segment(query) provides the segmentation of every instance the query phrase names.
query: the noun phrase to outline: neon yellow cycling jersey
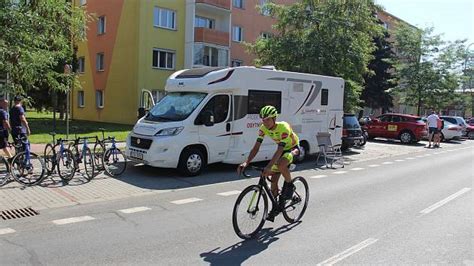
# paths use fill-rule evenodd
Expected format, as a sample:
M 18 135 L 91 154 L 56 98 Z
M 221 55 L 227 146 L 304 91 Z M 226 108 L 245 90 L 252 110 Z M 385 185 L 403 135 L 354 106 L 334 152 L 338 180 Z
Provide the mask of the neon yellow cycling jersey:
M 284 148 L 284 151 L 288 151 L 299 144 L 299 139 L 297 135 L 293 131 L 290 125 L 286 122 L 276 122 L 276 125 L 273 130 L 269 130 L 262 124 L 259 129 L 258 138 L 257 136 L 257 141 L 261 143 L 265 135 L 269 136 L 276 143 Z

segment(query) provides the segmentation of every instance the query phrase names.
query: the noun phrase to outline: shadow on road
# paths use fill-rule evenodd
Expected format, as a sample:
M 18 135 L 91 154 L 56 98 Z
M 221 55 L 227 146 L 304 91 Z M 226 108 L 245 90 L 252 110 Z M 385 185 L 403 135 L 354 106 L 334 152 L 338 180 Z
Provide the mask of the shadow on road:
M 251 257 L 260 253 L 268 248 L 270 244 L 278 240 L 277 236 L 290 230 L 301 223 L 301 222 L 293 224 L 288 224 L 275 229 L 266 228 L 261 231 L 260 235 L 257 239 L 245 240 L 223 249 L 216 248 L 208 252 L 201 253 L 200 256 L 206 262 L 210 263 L 210 265 L 240 265 Z

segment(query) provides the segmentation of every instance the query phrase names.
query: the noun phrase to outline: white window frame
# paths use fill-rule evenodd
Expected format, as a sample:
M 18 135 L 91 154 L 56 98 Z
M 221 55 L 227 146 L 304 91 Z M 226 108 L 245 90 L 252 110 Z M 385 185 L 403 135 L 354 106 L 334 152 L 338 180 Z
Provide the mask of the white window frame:
M 78 93 L 77 98 L 78 96 L 78 107 L 81 108 L 85 107 L 85 94 L 83 90 L 79 90 Z
M 78 73 L 84 73 L 85 71 L 85 57 L 83 56 L 81 57 L 79 57 L 78 60 Z
M 153 23 L 155 27 L 163 28 L 165 29 L 176 30 L 177 28 L 176 24 L 177 18 L 177 12 L 174 10 L 164 8 L 155 6 L 153 10 Z M 169 17 L 167 19 L 164 26 L 161 22 L 161 17 L 166 14 L 166 16 L 167 16 L 171 14 L 171 21 Z M 171 22 L 171 25 L 167 25 L 170 23 Z
M 261 32 L 260 37 L 264 39 L 268 39 L 272 37 L 273 35 L 272 33 L 266 32 Z
M 102 52 L 96 54 L 96 71 L 104 71 L 105 67 L 105 54 Z
M 215 29 L 216 24 L 215 23 L 215 19 L 207 18 L 208 17 L 198 16 L 196 14 L 194 24 L 196 28 L 200 28 Z M 206 24 L 205 26 L 199 26 L 197 25 L 198 20 L 200 20 Z
M 155 48 L 154 48 L 152 52 L 152 68 L 157 69 L 175 70 L 176 62 L 176 51 L 163 49 Z M 165 63 L 165 67 L 160 67 L 160 57 L 162 52 L 166 53 L 165 58 L 166 56 Z M 169 60 L 168 54 L 172 54 L 172 66 L 170 69 L 168 66 L 168 58 Z M 157 62 L 157 66 L 153 65 L 153 62 L 154 52 L 157 52 L 158 56 L 156 62 Z
M 269 9 L 264 8 L 264 5 L 270 1 L 268 0 L 259 0 L 259 5 L 261 9 L 261 15 L 266 16 L 270 16 L 270 14 L 268 10 Z
M 245 8 L 245 4 L 244 1 L 246 0 L 232 0 L 233 7 L 241 9 L 244 9 Z M 240 2 L 240 6 L 239 4 Z
M 233 27 L 232 25 L 232 41 L 237 42 L 243 42 L 243 33 L 244 29 L 242 27 L 234 25 Z
M 242 66 L 243 62 L 242 60 L 236 59 L 232 59 L 231 62 L 231 67 L 235 67 Z
M 96 107 L 101 109 L 104 108 L 104 101 L 105 103 L 104 95 L 104 91 L 102 90 L 96 90 L 95 96 L 96 98 Z
M 105 15 L 98 17 L 97 28 L 97 33 L 98 35 L 102 35 L 106 33 L 106 17 Z

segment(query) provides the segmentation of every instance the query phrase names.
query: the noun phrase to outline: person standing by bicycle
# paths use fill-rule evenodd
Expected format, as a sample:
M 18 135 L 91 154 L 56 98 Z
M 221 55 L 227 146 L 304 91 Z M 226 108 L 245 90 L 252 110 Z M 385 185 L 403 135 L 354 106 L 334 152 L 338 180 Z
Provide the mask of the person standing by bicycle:
M 271 176 L 271 189 L 273 196 L 278 197 L 278 180 L 282 174 L 285 180 L 280 196 L 280 205 L 283 205 L 281 203 L 292 198 L 295 188 L 291 181 L 292 181 L 291 173 L 288 167 L 293 161 L 293 157 L 299 154 L 299 138 L 287 122 L 275 122 L 279 112 L 274 106 L 266 105 L 260 111 L 260 117 L 262 120 L 262 125 L 260 126 L 257 139 L 246 161 L 240 164 L 237 170 L 239 174 L 244 170 L 257 154 L 263 141 L 265 135 L 273 139 L 278 145 L 278 147 L 272 158 L 265 168 L 263 175 L 266 177 Z M 277 209 L 272 209 L 266 220 L 273 221 L 275 216 L 281 211 Z
M 19 137 L 28 136 L 31 134 L 31 133 L 27 120 L 26 120 L 24 108 L 23 109 L 22 102 L 23 98 L 18 95 L 14 97 L 14 104 L 15 104 L 10 110 L 10 119 L 11 131 L 14 142 L 16 142 Z
M 8 101 L 5 99 L 0 99 L 0 149 L 2 149 L 6 156 L 10 159 L 13 157 L 8 146 L 9 146 L 8 142 L 9 132 L 11 129 L 9 121 L 9 115 L 7 111 L 6 111 L 8 107 Z

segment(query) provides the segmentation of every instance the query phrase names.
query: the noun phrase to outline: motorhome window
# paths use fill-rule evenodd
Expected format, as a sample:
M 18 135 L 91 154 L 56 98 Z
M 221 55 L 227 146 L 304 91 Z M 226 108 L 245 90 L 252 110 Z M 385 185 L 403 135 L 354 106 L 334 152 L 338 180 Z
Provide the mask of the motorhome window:
M 322 89 L 321 96 L 321 105 L 323 106 L 327 106 L 328 104 L 328 89 Z
M 271 105 L 277 108 L 277 109 L 280 114 L 281 110 L 281 92 L 277 91 L 265 91 L 253 90 L 249 90 L 248 95 L 248 114 L 257 114 L 259 113 L 261 108 L 267 105 Z
M 206 111 L 211 111 L 214 115 L 214 123 L 219 123 L 224 122 L 227 118 L 229 110 L 229 96 L 227 95 L 216 95 L 209 101 L 201 111 L 201 113 L 205 112 Z M 197 124 L 202 124 L 202 122 L 198 120 Z
M 156 104 L 151 110 L 145 118 L 145 120 L 156 121 L 181 121 L 185 119 L 193 112 L 206 96 L 206 93 L 188 92 L 170 92 Z

